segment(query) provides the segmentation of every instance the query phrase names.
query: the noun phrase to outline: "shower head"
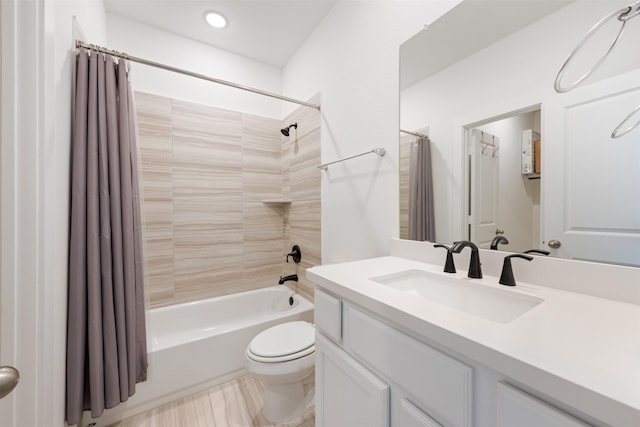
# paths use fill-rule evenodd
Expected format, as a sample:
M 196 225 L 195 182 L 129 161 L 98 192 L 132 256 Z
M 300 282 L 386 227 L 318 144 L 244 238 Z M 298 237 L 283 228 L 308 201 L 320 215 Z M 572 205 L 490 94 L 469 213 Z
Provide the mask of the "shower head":
M 284 136 L 288 137 L 290 133 L 290 128 L 292 127 L 296 129 L 297 129 L 297 123 L 294 123 L 282 129 L 281 128 L 281 132 Z

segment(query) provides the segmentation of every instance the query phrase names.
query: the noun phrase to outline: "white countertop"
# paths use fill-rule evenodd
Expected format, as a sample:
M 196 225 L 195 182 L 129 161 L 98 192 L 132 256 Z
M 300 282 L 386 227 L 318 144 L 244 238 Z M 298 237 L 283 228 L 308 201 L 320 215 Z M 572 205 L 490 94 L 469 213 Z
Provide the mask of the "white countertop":
M 416 335 L 435 342 L 533 388 L 597 419 L 616 426 L 640 426 L 640 305 L 632 304 L 518 281 L 515 288 L 498 285 L 498 277 L 487 275 L 482 279 L 466 279 L 466 269 L 453 275 L 442 273 L 442 266 L 393 256 L 378 258 L 314 267 L 307 270 L 307 277 L 320 287 L 374 312 Z M 509 323 L 499 323 L 441 305 L 373 281 L 369 278 L 412 269 L 422 270 L 457 278 L 504 291 L 532 295 L 544 299 L 542 303 Z

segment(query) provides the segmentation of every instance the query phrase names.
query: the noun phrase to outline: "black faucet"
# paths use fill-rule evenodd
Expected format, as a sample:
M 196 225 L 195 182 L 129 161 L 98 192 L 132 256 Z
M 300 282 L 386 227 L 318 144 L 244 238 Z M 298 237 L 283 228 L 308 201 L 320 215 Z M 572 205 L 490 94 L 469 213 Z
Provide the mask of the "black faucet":
M 278 283 L 281 285 L 288 281 L 298 281 L 298 276 L 297 274 L 294 274 L 286 276 L 283 277 L 281 276 Z
M 526 254 L 532 253 L 535 254 L 539 254 L 547 256 L 550 255 L 550 252 L 545 250 L 539 249 L 531 249 L 523 252 Z
M 456 273 L 456 270 L 453 257 L 453 254 L 450 247 L 440 244 L 436 244 L 435 243 L 434 248 L 443 248 L 447 250 L 447 253 L 446 260 L 444 268 L 444 272 L 449 273 Z
M 503 267 L 499 283 L 506 286 L 516 286 L 516 282 L 513 273 L 511 262 L 511 258 L 521 258 L 529 261 L 534 260 L 532 256 L 521 254 L 513 254 L 507 256 L 504 258 Z
M 490 247 L 491 250 L 497 250 L 498 248 L 498 244 L 501 243 L 505 244 L 509 244 L 509 242 L 507 238 L 506 237 L 502 235 L 497 235 L 492 241 Z
M 454 244 L 450 249 L 452 253 L 459 253 L 466 247 L 470 247 L 472 251 L 470 261 L 468 273 L 468 278 L 483 278 L 482 274 L 478 248 L 473 242 L 467 241 L 460 241 L 458 242 L 454 242 Z

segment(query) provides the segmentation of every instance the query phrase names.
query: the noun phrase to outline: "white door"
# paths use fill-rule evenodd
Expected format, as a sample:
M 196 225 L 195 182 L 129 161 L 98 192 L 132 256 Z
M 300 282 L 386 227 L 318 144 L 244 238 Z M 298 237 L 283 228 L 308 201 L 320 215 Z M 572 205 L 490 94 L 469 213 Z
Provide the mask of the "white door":
M 55 426 L 63 424 L 52 417 L 50 408 L 63 400 L 63 387 L 57 387 L 59 371 L 47 369 L 54 360 L 50 355 L 62 339 L 50 333 L 52 321 L 58 314 L 55 298 L 43 299 L 42 295 L 50 288 L 48 278 L 40 273 L 44 260 L 41 249 L 47 241 L 42 225 L 43 209 L 41 202 L 45 197 L 42 188 L 44 168 L 38 168 L 50 159 L 50 152 L 43 149 L 45 137 L 43 106 L 44 69 L 48 59 L 44 52 L 44 16 L 45 2 L 26 2 L 19 0 L 1 0 L 0 5 L 0 237 L 0 364 L 15 366 L 20 372 L 20 382 L 12 392 L 0 400 L 0 424 L 4 427 L 21 426 Z
M 15 311 L 13 305 L 13 300 L 14 290 L 7 271 L 6 262 L 12 256 L 7 256 L 7 248 L 6 241 L 3 237 L 0 247 L 0 412 L 3 425 L 10 426 L 15 424 L 14 416 L 15 396 L 13 391 L 17 384 L 19 377 L 18 370 L 11 365 L 16 365 L 15 358 L 14 337 Z M 4 219 L 7 206 L 4 197 L 0 197 L 0 223 Z M 0 178 L 0 185 L 3 183 Z
M 635 71 L 582 87 L 566 94 L 556 96 L 543 104 L 542 115 L 545 148 L 542 152 L 542 193 L 541 198 L 542 222 L 542 244 L 556 256 L 627 264 L 640 265 L 640 127 L 616 140 L 609 136 L 616 127 L 640 102 L 640 72 Z
M 0 401 L 0 417 L 3 421 L 3 425 L 11 426 L 15 424 L 14 416 L 15 394 L 11 392 L 14 382 L 13 373 L 9 364 L 14 364 L 13 329 L 14 320 L 13 299 L 13 283 L 9 280 L 11 272 L 7 265 L 13 256 L 9 252 L 11 237 L 3 234 L 4 225 L 11 218 L 7 218 L 7 212 L 13 208 L 13 203 L 8 203 L 5 186 L 12 184 L 9 172 L 13 169 L 7 156 L 11 150 L 5 143 L 7 136 L 3 131 L 3 123 L 8 115 L 3 114 L 7 108 L 4 97 L 0 103 L 0 395 L 4 396 Z M 4 85 L 2 69 L 0 67 L 0 84 Z M 2 22 L 3 7 L 0 7 L 0 22 Z M 7 33 L 0 33 L 0 43 L 4 37 Z M 6 62 L 6 58 L 1 58 L 0 63 Z M 5 126 L 5 130 L 10 131 L 9 127 Z M 0 94 L 4 91 L 0 90 Z
M 504 232 L 499 227 L 499 213 L 499 138 L 491 134 L 475 129 L 471 129 L 468 150 L 470 157 L 470 198 L 468 203 L 471 208 L 469 212 L 470 240 L 474 242 L 480 247 L 489 248 L 491 242 L 496 235 Z

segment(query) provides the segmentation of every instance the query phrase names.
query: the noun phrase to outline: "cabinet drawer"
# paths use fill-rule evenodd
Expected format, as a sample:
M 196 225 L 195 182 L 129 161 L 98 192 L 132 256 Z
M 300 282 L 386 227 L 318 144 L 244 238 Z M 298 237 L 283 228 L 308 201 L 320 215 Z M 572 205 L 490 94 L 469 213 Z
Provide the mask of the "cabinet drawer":
M 332 339 L 337 342 L 340 342 L 342 334 L 342 302 L 338 299 L 321 291 L 316 288 L 314 294 L 314 318 L 316 326 Z
M 497 423 L 498 427 L 510 427 L 514 426 L 523 427 L 584 427 L 589 426 L 554 407 L 527 394 L 505 383 L 498 383 L 497 398 Z
M 412 400 L 444 425 L 456 427 L 469 427 L 472 422 L 472 368 L 400 332 L 347 304 L 343 305 L 343 339 L 345 348 L 405 390 Z

